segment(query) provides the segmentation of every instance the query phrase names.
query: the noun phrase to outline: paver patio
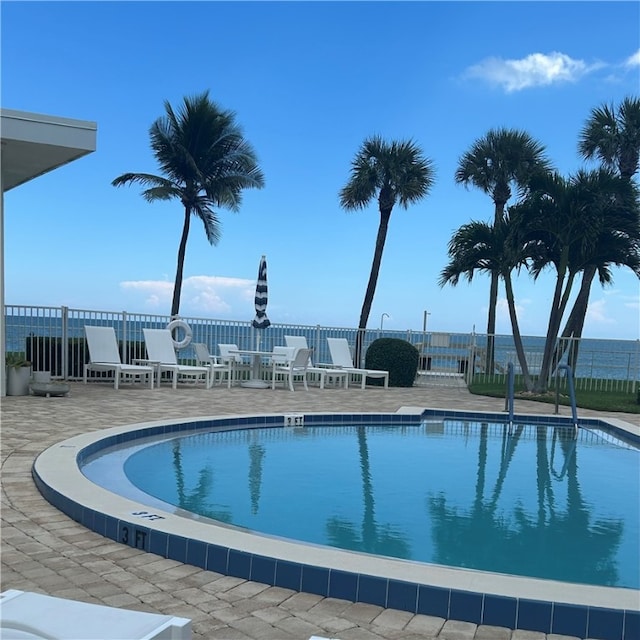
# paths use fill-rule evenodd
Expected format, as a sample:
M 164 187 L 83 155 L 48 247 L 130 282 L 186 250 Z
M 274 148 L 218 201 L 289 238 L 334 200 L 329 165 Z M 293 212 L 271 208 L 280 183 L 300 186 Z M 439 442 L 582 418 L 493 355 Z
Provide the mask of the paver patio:
M 314 635 L 344 640 L 417 639 L 484 640 L 489 638 L 517 640 L 545 640 L 545 634 L 484 627 L 305 594 L 204 571 L 118 544 L 84 528 L 52 507 L 37 491 L 31 477 L 31 467 L 38 453 L 57 442 L 77 434 L 113 426 L 162 419 L 230 414 L 299 412 L 393 412 L 404 406 L 503 411 L 505 401 L 471 395 L 463 386 L 423 386 L 406 389 L 358 389 L 262 390 L 216 387 L 210 390 L 189 384 L 152 390 L 136 385 L 123 384 L 118 392 L 109 383 L 73 384 L 68 397 L 50 398 L 32 396 L 3 398 L 1 407 L 2 513 L 1 549 L 2 555 L 1 590 L 16 589 L 135 610 L 192 618 L 194 639 L 263 640 L 305 640 Z M 553 406 L 516 400 L 517 413 L 551 413 Z M 618 418 L 637 425 L 638 415 L 614 414 Z M 581 416 L 599 416 L 597 411 L 578 411 Z M 561 415 L 570 415 L 570 409 L 561 406 Z M 559 640 L 563 636 L 549 635 L 547 640 Z

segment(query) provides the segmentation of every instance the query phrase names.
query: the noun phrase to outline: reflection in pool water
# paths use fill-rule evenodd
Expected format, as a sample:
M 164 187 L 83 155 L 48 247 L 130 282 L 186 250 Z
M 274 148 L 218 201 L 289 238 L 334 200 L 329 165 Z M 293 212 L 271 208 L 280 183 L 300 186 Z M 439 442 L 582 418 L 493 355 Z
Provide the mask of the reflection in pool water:
M 137 487 L 163 501 L 204 516 L 264 533 L 376 554 L 461 567 L 606 586 L 640 587 L 640 483 L 638 450 L 599 431 L 581 429 L 577 441 L 571 428 L 496 424 L 447 420 L 411 426 L 330 426 L 295 429 L 252 429 L 195 434 L 148 446 L 131 455 L 124 465 L 128 477 Z

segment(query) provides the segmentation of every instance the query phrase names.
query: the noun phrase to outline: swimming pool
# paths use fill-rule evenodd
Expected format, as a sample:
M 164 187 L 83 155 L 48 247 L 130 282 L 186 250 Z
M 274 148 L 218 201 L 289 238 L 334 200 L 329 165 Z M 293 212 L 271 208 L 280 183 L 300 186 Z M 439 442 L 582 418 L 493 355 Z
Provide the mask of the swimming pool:
M 328 548 L 320 542 L 305 544 L 279 539 L 280 532 L 258 536 L 229 523 L 212 526 L 206 517 L 185 518 L 185 502 L 173 509 L 159 508 L 166 500 L 146 502 L 136 496 L 113 498 L 114 494 L 85 480 L 87 487 L 81 486 L 78 465 L 71 477 L 52 483 L 50 475 L 62 467 L 62 458 L 70 456 L 84 464 L 108 447 L 136 441 L 147 449 L 141 438 L 166 438 L 198 431 L 196 438 L 205 437 L 204 430 L 227 430 L 250 426 L 250 432 L 233 431 L 229 439 L 246 439 L 242 447 L 250 460 L 243 470 L 247 510 L 266 510 L 266 484 L 256 482 L 260 465 L 264 481 L 266 456 L 254 447 L 252 462 L 246 438 L 262 429 L 274 435 L 285 419 L 281 415 L 230 418 L 118 428 L 100 436 L 82 436 L 66 442 L 40 456 L 34 468 L 35 481 L 47 499 L 89 528 L 132 546 L 223 573 L 298 590 L 472 622 L 557 633 L 594 638 L 631 638 L 639 619 L 637 588 L 599 587 L 548 580 L 524 579 L 493 572 L 451 569 L 441 565 L 441 556 L 434 560 L 439 564 L 382 558 L 374 545 L 372 555 Z M 475 468 L 464 483 L 477 487 L 483 438 L 481 425 L 487 422 L 487 441 L 491 431 L 504 431 L 503 414 L 466 414 L 431 410 L 420 414 L 351 414 L 336 416 L 343 437 L 355 439 L 360 458 L 355 470 L 362 490 L 359 497 L 362 505 L 358 518 L 338 530 L 342 536 L 348 530 L 372 541 L 365 529 L 365 515 L 382 535 L 398 541 L 398 532 L 389 527 L 380 502 L 374 501 L 373 522 L 363 487 L 374 480 L 370 468 L 378 459 L 376 437 L 367 439 L 369 473 L 363 472 L 361 440 L 366 426 L 376 425 L 379 432 L 399 429 L 431 442 L 441 439 L 446 419 L 453 419 L 467 450 L 474 452 Z M 560 506 L 575 497 L 575 480 L 583 481 L 577 470 L 583 463 L 584 454 L 570 455 L 571 439 L 546 443 L 548 477 L 560 476 L 565 495 L 554 485 L 552 504 L 548 488 L 541 491 L 544 509 L 535 516 L 561 521 L 567 509 Z M 495 486 L 502 482 L 502 495 L 509 493 L 513 470 L 523 443 L 532 439 L 522 431 L 506 465 L 484 466 L 485 513 L 488 523 Z M 461 548 L 467 524 L 459 502 L 443 504 L 440 492 L 435 491 L 423 501 L 424 511 L 445 514 L 439 525 L 444 534 L 455 526 Z M 311 435 L 329 416 L 312 414 L 304 416 L 306 428 L 286 430 L 291 438 L 298 432 L 302 441 L 315 438 Z M 584 426 L 605 433 L 606 437 L 628 441 L 625 430 L 598 420 L 583 420 Z M 563 418 L 518 416 L 534 433 L 544 421 L 562 425 Z M 478 423 L 472 445 L 469 439 L 469 426 L 460 422 L 464 417 Z M 305 465 L 321 476 L 327 461 L 321 459 Z M 489 529 L 505 525 L 505 514 L 495 517 Z M 195 484 L 183 485 L 188 494 L 193 499 Z M 535 469 L 535 483 L 540 482 L 540 463 Z M 441 534 L 433 536 L 442 553 Z M 601 517 L 593 518 L 597 536 Z M 165 461 L 156 466 L 168 470 Z M 517 424 L 510 438 L 517 436 Z M 253 486 L 250 474 L 253 463 Z M 347 514 L 357 513 L 348 507 Z

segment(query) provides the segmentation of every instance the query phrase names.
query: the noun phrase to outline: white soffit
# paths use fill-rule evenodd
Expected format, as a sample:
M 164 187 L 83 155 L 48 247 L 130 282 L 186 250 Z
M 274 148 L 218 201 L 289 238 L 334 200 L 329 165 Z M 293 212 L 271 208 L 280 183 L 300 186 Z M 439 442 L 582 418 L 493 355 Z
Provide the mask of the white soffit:
M 7 109 L 0 109 L 1 124 L 0 128 L 1 148 L 0 159 L 3 191 L 7 191 L 32 179 L 88 154 L 96 150 L 97 125 L 95 122 L 70 119 Z

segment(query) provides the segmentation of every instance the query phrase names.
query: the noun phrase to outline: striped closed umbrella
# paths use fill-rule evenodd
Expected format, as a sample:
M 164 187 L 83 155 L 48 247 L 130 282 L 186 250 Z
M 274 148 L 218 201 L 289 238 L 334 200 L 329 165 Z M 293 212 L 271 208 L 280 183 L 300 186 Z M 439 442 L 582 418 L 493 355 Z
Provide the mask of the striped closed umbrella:
M 266 329 L 271 323 L 266 314 L 266 310 L 268 299 L 267 276 L 267 270 L 266 257 L 263 255 L 260 261 L 255 296 L 255 307 L 256 315 L 251 325 L 256 329 L 261 330 Z

